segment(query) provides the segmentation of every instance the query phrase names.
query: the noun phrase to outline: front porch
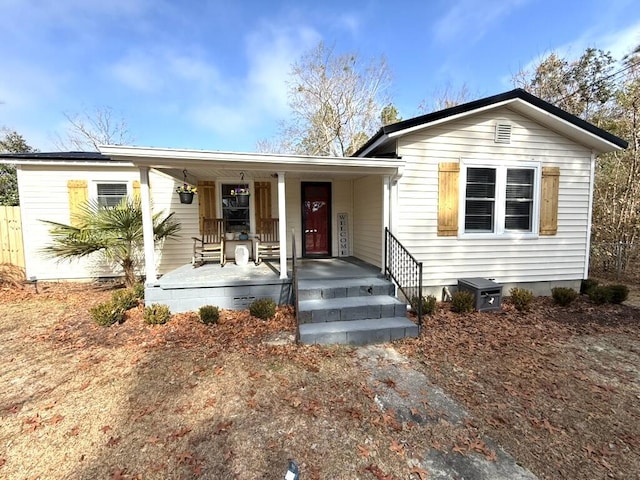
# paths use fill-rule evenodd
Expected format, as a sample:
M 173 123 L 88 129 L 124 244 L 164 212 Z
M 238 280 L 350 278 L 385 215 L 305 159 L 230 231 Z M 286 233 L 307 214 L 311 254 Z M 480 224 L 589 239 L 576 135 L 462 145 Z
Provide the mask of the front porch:
M 263 262 L 256 266 L 251 262 L 243 267 L 229 261 L 222 269 L 218 263 L 207 263 L 195 269 L 191 264 L 184 265 L 164 275 L 154 283 L 146 285 L 145 296 L 147 302 L 167 304 L 174 313 L 198 310 L 201 305 L 215 305 L 227 309 L 244 309 L 257 298 L 271 297 L 277 304 L 293 304 L 292 262 L 288 259 L 286 279 L 282 277 L 278 262 Z M 380 269 L 354 257 L 311 259 L 299 259 L 297 263 L 299 280 L 315 280 L 329 282 L 340 279 L 376 277 L 380 275 Z
M 381 275 L 379 268 L 353 257 L 319 259 L 301 259 L 296 262 L 298 286 L 297 298 L 298 336 L 302 343 L 335 343 L 362 344 L 386 342 L 405 337 L 418 335 L 419 327 L 406 317 L 407 305 L 395 296 L 395 285 Z M 160 303 L 168 305 L 172 312 L 197 311 L 202 305 L 214 305 L 228 309 L 243 309 L 258 298 L 272 298 L 277 304 L 294 304 L 295 298 L 292 264 L 289 260 L 287 278 L 283 279 L 275 264 L 264 262 L 257 266 L 250 264 L 242 266 L 231 263 L 222 268 L 216 263 L 210 263 L 198 268 L 185 265 L 165 275 L 153 284 L 147 284 L 145 294 L 147 303 Z

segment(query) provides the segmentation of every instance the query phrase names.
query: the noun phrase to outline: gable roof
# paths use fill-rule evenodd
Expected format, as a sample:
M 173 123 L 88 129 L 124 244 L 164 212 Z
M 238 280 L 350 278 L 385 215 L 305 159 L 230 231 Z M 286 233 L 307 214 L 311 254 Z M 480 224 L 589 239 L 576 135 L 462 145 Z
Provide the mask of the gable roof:
M 605 152 L 627 148 L 628 142 L 521 89 L 515 89 L 510 91 L 409 119 L 380 128 L 353 156 L 366 156 L 400 136 L 444 122 L 451 121 L 489 109 L 493 109 L 505 106 L 533 119 L 557 132 L 575 140 L 600 152 Z

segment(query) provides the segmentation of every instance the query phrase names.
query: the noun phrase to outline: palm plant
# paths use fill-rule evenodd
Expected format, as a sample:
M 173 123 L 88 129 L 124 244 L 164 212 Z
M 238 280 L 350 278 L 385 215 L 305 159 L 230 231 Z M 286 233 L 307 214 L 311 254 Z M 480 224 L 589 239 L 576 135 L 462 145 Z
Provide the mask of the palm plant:
M 125 284 L 130 287 L 136 283 L 136 271 L 140 261 L 143 244 L 142 209 L 139 199 L 126 198 L 114 207 L 103 206 L 96 201 L 89 201 L 82 205 L 73 219 L 74 226 L 51 221 L 43 221 L 51 226 L 49 232 L 53 242 L 42 250 L 47 256 L 63 259 L 70 259 L 84 257 L 99 251 L 109 260 L 121 266 L 125 276 Z M 157 212 L 153 217 L 154 242 L 176 237 L 181 225 L 173 220 L 173 212 L 163 217 L 163 212 Z

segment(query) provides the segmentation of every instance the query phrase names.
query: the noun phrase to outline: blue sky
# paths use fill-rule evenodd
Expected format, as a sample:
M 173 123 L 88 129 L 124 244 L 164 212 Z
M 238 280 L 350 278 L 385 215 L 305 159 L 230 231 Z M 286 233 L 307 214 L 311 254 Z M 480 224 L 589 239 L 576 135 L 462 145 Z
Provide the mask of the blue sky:
M 29 144 L 43 151 L 55 150 L 54 137 L 65 132 L 64 114 L 108 106 L 125 119 L 137 145 L 240 151 L 253 151 L 257 140 L 274 136 L 279 121 L 288 117 L 286 79 L 291 63 L 322 40 L 340 52 L 357 52 L 363 58 L 386 56 L 394 80 L 390 95 L 404 119 L 419 114 L 418 105 L 448 87 L 455 90 L 466 84 L 474 99 L 512 89 L 511 76 L 550 51 L 577 57 L 589 46 L 611 51 L 617 59 L 640 43 L 640 10 L 632 0 L 547 0 L 299 1 L 41 0 L 0 0 L 0 126 L 18 130 Z

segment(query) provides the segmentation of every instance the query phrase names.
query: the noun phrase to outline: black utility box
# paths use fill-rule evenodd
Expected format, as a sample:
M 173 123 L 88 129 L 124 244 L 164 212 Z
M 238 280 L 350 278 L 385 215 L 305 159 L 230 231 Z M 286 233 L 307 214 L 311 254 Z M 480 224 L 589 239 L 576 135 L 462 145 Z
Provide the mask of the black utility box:
M 490 280 L 478 277 L 479 278 L 468 278 L 458 279 L 458 290 L 467 291 L 471 293 L 475 296 L 475 307 L 477 311 L 485 311 L 500 310 L 501 306 L 502 292 L 502 285 Z

